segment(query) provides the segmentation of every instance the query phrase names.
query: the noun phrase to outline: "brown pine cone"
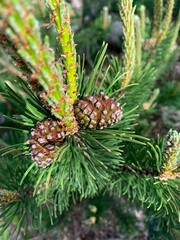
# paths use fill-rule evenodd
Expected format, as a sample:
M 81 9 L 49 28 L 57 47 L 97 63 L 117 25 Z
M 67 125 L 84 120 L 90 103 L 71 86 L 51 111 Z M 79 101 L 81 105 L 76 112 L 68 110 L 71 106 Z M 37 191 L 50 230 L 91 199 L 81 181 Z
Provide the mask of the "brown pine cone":
M 13 191 L 4 189 L 0 189 L 0 206 L 7 204 L 10 202 L 17 201 L 20 197 L 17 191 Z
M 66 132 L 65 129 L 62 124 L 61 121 L 49 118 L 41 122 L 37 122 L 36 127 L 35 129 L 31 129 L 31 134 L 32 138 L 33 139 L 29 140 L 29 144 L 31 145 L 30 150 L 31 155 L 33 159 L 39 167 L 44 168 L 45 168 L 50 165 L 53 161 L 55 157 L 57 151 L 57 147 L 58 147 L 62 145 L 66 136 Z
M 102 128 L 109 126 L 107 125 L 112 125 L 116 123 L 122 119 L 122 109 L 120 106 L 120 104 L 115 101 L 115 100 L 104 95 L 104 93 L 100 93 L 99 95 L 91 96 L 86 96 L 82 99 L 81 100 L 77 100 L 74 106 L 74 111 L 76 119 L 81 128 L 86 129 L 86 128 L 97 129 L 104 129 Z

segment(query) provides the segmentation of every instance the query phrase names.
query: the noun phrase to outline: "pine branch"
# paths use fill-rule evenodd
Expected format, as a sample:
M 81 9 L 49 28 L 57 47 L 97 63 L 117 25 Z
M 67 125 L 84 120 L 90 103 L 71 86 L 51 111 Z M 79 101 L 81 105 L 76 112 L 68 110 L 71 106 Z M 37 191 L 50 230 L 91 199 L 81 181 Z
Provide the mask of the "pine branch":
M 71 98 L 68 94 L 69 89 L 64 83 L 64 79 L 62 70 L 59 64 L 55 60 L 55 53 L 50 49 L 49 45 L 49 41 L 47 37 L 45 39 L 43 44 L 41 37 L 39 25 L 37 20 L 31 13 L 27 2 L 17 1 L 13 1 L 9 0 L 2 2 L 1 14 L 1 18 L 3 19 L 4 26 L 7 26 L 6 33 L 14 43 L 20 55 L 30 66 L 33 73 L 30 79 L 38 79 L 39 84 L 42 86 L 43 90 L 39 96 L 47 107 L 51 110 L 52 114 L 58 118 L 63 120 L 64 123 L 69 130 L 66 130 L 72 134 L 77 131 L 77 124 L 74 117 L 73 108 L 73 104 Z
M 120 10 L 120 14 L 122 21 L 123 25 L 124 43 L 124 48 L 123 65 L 123 69 L 125 74 L 122 81 L 122 87 L 126 87 L 129 83 L 131 81 L 134 68 L 135 58 L 135 45 L 134 26 L 134 14 L 135 8 L 133 8 L 132 4 L 132 0 L 127 1 L 125 0 L 121 0 Z
M 20 230 L 24 229 L 26 232 L 27 223 L 33 223 L 35 227 L 40 229 L 40 225 L 42 220 L 42 208 L 37 206 L 36 200 L 32 198 L 32 191 L 34 182 L 32 173 L 31 177 L 26 179 L 23 184 L 20 184 L 21 179 L 25 171 L 29 164 L 26 158 L 22 159 L 19 159 L 15 168 L 11 161 L 8 161 L 8 159 L 2 159 L 6 161 L 1 161 L 0 166 L 0 202 L 2 199 L 2 203 L 0 206 L 0 236 L 8 227 L 12 223 L 15 218 L 18 218 L 18 223 L 12 228 L 12 233 L 17 229 L 17 237 L 20 231 Z
M 177 227 L 179 223 L 178 221 L 179 213 L 179 207 L 180 201 L 179 197 L 180 191 L 179 184 L 179 180 L 173 180 L 166 182 L 161 181 L 155 178 L 149 177 L 139 176 L 136 174 L 132 174 L 130 175 L 126 173 L 121 173 L 121 175 L 111 183 L 111 189 L 114 194 L 120 197 L 123 195 L 127 196 L 129 200 L 134 201 L 138 199 L 146 209 L 151 209 L 152 211 L 149 217 L 154 218 L 158 218 L 160 222 L 166 216 L 168 216 L 166 224 L 168 231 L 172 226 Z
M 16 46 L 18 52 L 24 60 L 30 64 L 33 72 L 32 78 L 38 78 L 39 83 L 41 84 L 45 92 L 46 97 L 46 101 L 52 106 L 55 116 L 62 118 L 65 113 L 65 109 L 56 109 L 58 104 L 61 102 L 63 107 L 63 103 L 62 99 L 65 94 L 62 82 L 62 78 L 61 71 L 54 64 L 55 61 L 53 52 L 49 48 L 47 38 L 45 44 L 43 44 L 41 39 L 39 26 L 37 21 L 25 4 L 27 4 L 26 2 L 18 1 L 3 1 L 1 4 L 1 15 L 5 25 L 7 25 L 6 32 Z

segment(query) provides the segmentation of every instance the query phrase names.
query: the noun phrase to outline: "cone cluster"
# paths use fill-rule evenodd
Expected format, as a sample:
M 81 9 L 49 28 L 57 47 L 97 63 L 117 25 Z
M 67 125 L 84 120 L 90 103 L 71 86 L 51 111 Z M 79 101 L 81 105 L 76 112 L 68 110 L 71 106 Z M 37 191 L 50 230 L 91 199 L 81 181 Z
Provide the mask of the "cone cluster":
M 122 116 L 122 109 L 119 104 L 114 99 L 110 98 L 102 93 L 94 96 L 84 96 L 84 98 L 76 101 L 74 107 L 74 112 L 76 120 L 78 123 L 79 128 L 86 129 L 86 128 L 95 129 L 102 129 L 106 127 L 114 124 L 121 120 Z M 37 122 L 35 128 L 31 129 L 31 140 L 29 140 L 30 148 L 30 153 L 33 159 L 39 167 L 44 168 L 48 166 L 56 159 L 57 151 L 59 146 L 63 145 L 66 135 L 72 134 L 64 124 L 62 120 L 48 118 L 41 122 Z
M 102 93 L 99 94 L 94 96 L 86 96 L 82 99 L 75 102 L 74 111 L 76 119 L 80 127 L 84 129 L 88 128 L 93 129 L 102 129 L 110 125 L 112 125 L 118 122 L 122 117 L 122 108 L 121 108 L 119 103 L 117 103 L 114 99 L 110 98 Z
M 36 128 L 31 129 L 31 135 L 32 139 L 30 141 L 29 139 L 30 148 L 30 152 L 33 159 L 39 167 L 44 168 L 48 166 L 52 163 L 56 156 L 57 151 L 57 147 L 61 146 L 62 145 L 66 135 L 66 131 L 64 127 L 62 122 L 58 120 L 54 120 L 50 118 L 47 119 L 41 122 L 37 122 L 36 127 Z

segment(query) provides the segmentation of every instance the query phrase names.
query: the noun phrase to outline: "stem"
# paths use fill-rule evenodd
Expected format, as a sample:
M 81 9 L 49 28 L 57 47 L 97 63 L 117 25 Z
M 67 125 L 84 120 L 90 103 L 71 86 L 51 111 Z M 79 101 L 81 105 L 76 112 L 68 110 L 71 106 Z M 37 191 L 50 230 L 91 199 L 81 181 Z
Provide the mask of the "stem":
M 51 11 L 52 15 L 51 16 L 52 21 L 55 23 L 58 35 L 57 39 L 61 44 L 64 60 L 64 65 L 63 76 L 65 77 L 67 85 L 66 94 L 64 121 L 66 126 L 68 127 L 70 132 L 73 133 L 77 132 L 77 124 L 74 115 L 73 109 L 73 105 L 75 101 L 77 98 L 77 76 L 76 69 L 77 65 L 76 60 L 76 53 L 72 30 L 71 30 L 69 13 L 69 9 L 67 4 L 65 4 L 64 0 L 46 0 L 46 2 Z
M 61 43 L 64 59 L 64 63 L 65 67 L 64 74 L 65 74 L 68 86 L 68 94 L 70 98 L 69 101 L 73 104 L 77 97 L 77 91 L 76 87 L 77 83 L 76 82 L 77 78 L 76 69 L 77 66 L 76 61 L 76 53 L 74 41 L 73 37 L 73 33 L 71 29 L 70 22 L 69 9 L 67 4 L 65 4 L 64 0 L 47 0 L 47 2 L 51 10 L 52 14 L 52 19 L 55 23 L 58 34 L 57 40 Z

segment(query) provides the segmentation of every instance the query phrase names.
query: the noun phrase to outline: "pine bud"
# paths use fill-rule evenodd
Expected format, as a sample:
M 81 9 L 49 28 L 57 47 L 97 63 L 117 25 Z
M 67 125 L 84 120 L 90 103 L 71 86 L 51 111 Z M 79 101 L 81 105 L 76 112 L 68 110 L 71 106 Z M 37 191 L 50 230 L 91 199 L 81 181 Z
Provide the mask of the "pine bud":
M 36 127 L 35 129 L 31 129 L 31 135 L 32 139 L 30 140 L 29 141 L 30 146 L 31 144 L 30 151 L 32 158 L 40 168 L 45 168 L 50 165 L 53 161 L 55 157 L 57 151 L 57 147 L 61 146 L 63 143 L 66 136 L 66 132 L 65 127 L 64 127 L 62 122 L 58 120 L 54 120 L 50 118 L 47 119 L 41 122 L 37 122 Z
M 81 100 L 77 100 L 74 106 L 75 117 L 81 128 L 85 129 L 87 128 L 96 129 L 103 129 L 103 128 L 116 123 L 120 120 L 122 119 L 122 108 L 121 108 L 119 103 L 117 103 L 114 99 L 110 98 L 102 93 L 98 94 L 100 95 L 90 96 L 86 96 L 82 99 Z
M 170 130 L 167 135 L 166 140 L 166 142 L 163 153 L 164 163 L 164 164 L 160 178 L 164 180 L 171 179 L 178 177 L 180 177 L 180 173 L 175 171 L 178 167 L 178 157 L 180 153 L 180 135 L 177 131 L 173 130 Z
M 176 131 L 170 130 L 167 136 L 166 140 L 166 144 L 164 148 L 164 159 L 167 166 L 168 167 L 172 170 L 176 168 L 177 164 L 177 159 L 180 152 L 180 134 Z
M 7 203 L 15 201 L 19 199 L 19 195 L 17 191 L 13 191 L 2 189 L 0 189 L 0 206 L 4 205 L 5 204 L 9 204 Z

